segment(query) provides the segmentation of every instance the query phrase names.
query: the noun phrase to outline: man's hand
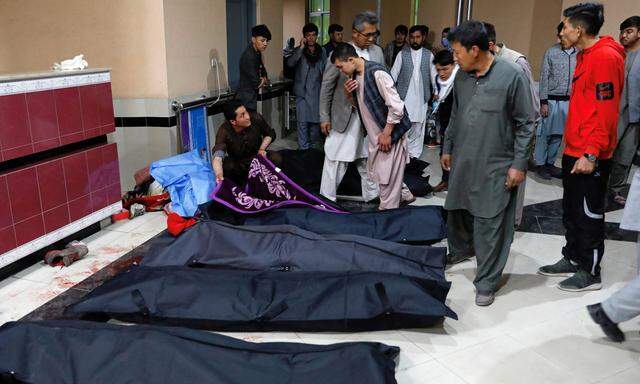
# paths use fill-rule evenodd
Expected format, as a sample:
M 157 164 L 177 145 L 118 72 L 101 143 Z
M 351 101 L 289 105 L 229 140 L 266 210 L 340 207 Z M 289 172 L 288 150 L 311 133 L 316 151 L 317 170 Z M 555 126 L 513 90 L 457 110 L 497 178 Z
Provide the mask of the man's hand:
M 320 128 L 322 132 L 325 136 L 328 136 L 331 130 L 331 124 L 328 122 L 323 122 L 321 123 L 320 124 Z
M 451 155 L 447 154 L 443 154 L 440 159 L 440 164 L 443 169 L 447 171 L 450 171 L 451 169 Z
M 595 169 L 595 162 L 592 162 L 588 160 L 588 159 L 584 157 L 580 157 L 576 162 L 571 172 L 571 174 L 591 174 Z
M 224 180 L 224 178 L 222 174 L 223 173 L 216 173 L 216 183 L 219 184 Z
M 378 135 L 378 145 L 381 151 L 385 152 L 389 152 L 391 149 L 392 143 L 391 136 L 387 133 L 383 131 L 383 132 Z
M 258 154 L 259 155 L 266 157 L 267 153 L 266 150 L 262 149 L 259 149 Z
M 354 91 L 358 88 L 358 84 L 356 80 L 350 79 L 349 79 L 345 82 L 344 87 L 344 89 L 347 96 L 350 97 L 351 97 L 353 91 Z
M 549 116 L 549 109 L 548 104 L 541 104 L 540 109 L 541 116 L 545 118 Z
M 299 47 L 304 47 L 306 45 L 307 41 L 305 37 L 304 37 L 300 40 Z
M 524 171 L 521 171 L 514 168 L 510 168 L 508 171 L 507 178 L 505 183 L 505 187 L 508 189 L 512 189 L 520 185 L 525 179 L 526 175 Z
M 258 87 L 259 89 L 265 87 L 267 85 L 268 81 L 267 77 L 261 77 L 261 81 L 259 87 Z

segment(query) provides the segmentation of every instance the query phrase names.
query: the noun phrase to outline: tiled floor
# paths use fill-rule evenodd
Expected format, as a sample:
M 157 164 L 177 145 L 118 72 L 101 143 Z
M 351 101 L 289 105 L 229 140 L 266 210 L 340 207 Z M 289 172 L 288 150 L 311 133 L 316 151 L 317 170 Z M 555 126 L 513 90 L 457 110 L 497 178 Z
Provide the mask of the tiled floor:
M 448 304 L 458 313 L 460 321 L 446 320 L 442 327 L 424 330 L 408 330 L 350 334 L 314 333 L 227 333 L 232 336 L 255 342 L 286 341 L 324 344 L 345 341 L 377 341 L 401 347 L 401 353 L 396 377 L 399 383 L 483 383 L 598 383 L 640 383 L 640 319 L 621 325 L 629 340 L 624 344 L 607 343 L 597 326 L 592 323 L 585 310 L 586 305 L 603 300 L 635 276 L 634 242 L 608 240 L 603 268 L 603 289 L 597 292 L 581 293 L 565 293 L 554 287 L 560 279 L 540 276 L 535 273 L 539 266 L 558 260 L 563 242 L 563 236 L 518 232 L 512 247 L 511 257 L 505 271 L 506 285 L 500 290 L 494 305 L 483 309 L 474 305 L 473 279 L 475 263 L 471 261 L 457 265 L 446 271 L 447 279 L 453 282 Z M 165 220 L 162 213 L 153 213 L 110 226 L 85 240 L 91 250 L 89 256 L 68 268 L 52 268 L 42 265 L 36 265 L 0 283 L 0 323 L 20 318 L 141 244 L 165 228 Z M 559 199 L 562 193 L 559 181 L 545 182 L 529 177 L 527 187 L 526 204 L 531 205 Z M 443 205 L 445 193 L 416 201 L 422 205 Z M 607 222 L 619 222 L 622 214 L 618 210 L 607 215 Z M 431 165 L 432 184 L 440 180 L 440 169 Z M 435 150 L 426 152 L 426 158 L 435 165 Z

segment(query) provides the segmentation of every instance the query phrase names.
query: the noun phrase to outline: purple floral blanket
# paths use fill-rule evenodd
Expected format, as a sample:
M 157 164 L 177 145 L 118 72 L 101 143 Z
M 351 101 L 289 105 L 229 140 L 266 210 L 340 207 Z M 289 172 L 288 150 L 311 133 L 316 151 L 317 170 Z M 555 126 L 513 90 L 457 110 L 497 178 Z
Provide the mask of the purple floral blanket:
M 214 190 L 212 196 L 213 200 L 237 212 L 247 214 L 259 213 L 272 209 L 288 206 L 305 206 L 328 212 L 339 213 L 348 213 L 332 206 L 302 188 L 290 179 L 265 156 L 257 156 L 251 161 L 247 183 L 243 188 L 225 178 Z

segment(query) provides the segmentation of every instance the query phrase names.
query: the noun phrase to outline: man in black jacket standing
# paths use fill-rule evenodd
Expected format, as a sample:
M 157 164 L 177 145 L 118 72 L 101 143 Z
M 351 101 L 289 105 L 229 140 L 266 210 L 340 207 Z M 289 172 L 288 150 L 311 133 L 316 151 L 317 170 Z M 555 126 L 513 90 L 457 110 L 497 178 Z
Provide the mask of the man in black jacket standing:
M 243 53 L 240 59 L 239 68 L 240 66 L 240 76 L 236 94 L 236 99 L 242 102 L 248 111 L 257 111 L 257 97 L 259 89 L 265 87 L 268 83 L 268 75 L 262 59 L 262 54 L 266 49 L 271 39 L 271 34 L 266 25 L 257 25 L 252 28 L 252 36 L 251 43 Z

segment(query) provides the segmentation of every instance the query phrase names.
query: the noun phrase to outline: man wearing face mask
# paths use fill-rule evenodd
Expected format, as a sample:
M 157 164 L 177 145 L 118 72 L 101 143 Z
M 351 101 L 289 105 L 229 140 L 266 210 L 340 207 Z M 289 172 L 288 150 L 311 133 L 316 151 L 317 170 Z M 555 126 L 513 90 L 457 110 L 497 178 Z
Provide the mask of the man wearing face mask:
M 412 26 L 409 31 L 410 47 L 405 47 L 397 57 L 391 70 L 391 74 L 396 84 L 397 90 L 401 98 L 405 103 L 412 126 L 407 135 L 409 156 L 413 158 L 420 158 L 424 148 L 425 124 L 428 105 L 433 93 L 435 79 L 437 75 L 435 67 L 432 61 L 433 56 L 431 52 L 422 46 L 424 37 L 419 26 Z
M 249 111 L 257 111 L 257 99 L 258 91 L 268 85 L 268 75 L 264 65 L 262 55 L 266 49 L 271 39 L 271 34 L 266 25 L 257 25 L 252 28 L 252 36 L 251 43 L 243 53 L 239 61 L 240 75 L 236 93 L 236 99 L 242 102 Z
M 368 155 L 366 137 L 364 137 L 358 112 L 353 108 L 344 91 L 344 84 L 348 79 L 332 64 L 328 62 L 324 72 L 320 94 L 320 124 L 321 130 L 327 137 L 324 148 L 325 154 L 320 191 L 322 195 L 335 202 L 337 195 L 337 188 L 346 172 L 349 163 L 356 161 L 361 179 L 362 197 L 364 201 L 371 201 L 378 196 L 378 185 L 368 177 L 366 166 L 366 159 Z M 368 11 L 357 15 L 353 21 L 351 42 L 359 56 L 367 60 L 379 63 L 384 65 L 384 55 L 382 49 L 374 43 L 379 35 L 377 27 L 378 19 L 375 13 Z
M 326 63 L 326 57 L 323 48 L 317 44 L 318 29 L 315 24 L 309 23 L 303 27 L 303 40 L 292 56 L 287 59 L 287 65 L 291 68 L 295 68 L 295 81 L 293 89 L 296 97 L 296 114 L 298 126 L 298 143 L 301 150 L 309 149 L 319 141 L 320 130 L 319 125 L 319 100 L 322 77 Z

